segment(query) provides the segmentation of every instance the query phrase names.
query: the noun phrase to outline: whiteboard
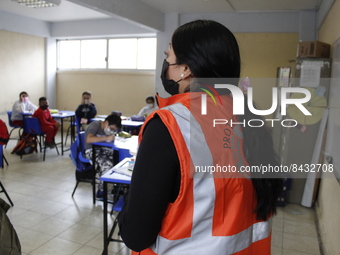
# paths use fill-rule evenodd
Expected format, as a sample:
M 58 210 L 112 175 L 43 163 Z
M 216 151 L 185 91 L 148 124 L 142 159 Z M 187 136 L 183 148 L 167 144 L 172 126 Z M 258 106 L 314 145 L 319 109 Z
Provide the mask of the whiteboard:
M 334 44 L 333 51 L 333 55 L 332 72 L 330 84 L 329 105 L 329 115 L 327 127 L 327 136 L 325 149 L 325 153 L 326 159 L 329 163 L 333 163 L 334 169 L 334 173 L 340 183 L 340 37 Z

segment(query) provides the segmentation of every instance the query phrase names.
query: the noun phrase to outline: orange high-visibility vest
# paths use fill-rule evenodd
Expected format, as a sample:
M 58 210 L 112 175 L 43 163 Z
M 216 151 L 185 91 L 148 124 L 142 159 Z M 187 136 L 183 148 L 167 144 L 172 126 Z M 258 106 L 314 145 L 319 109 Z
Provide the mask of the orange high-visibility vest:
M 257 201 L 255 192 L 248 174 L 231 171 L 248 165 L 243 153 L 243 136 L 241 127 L 242 123 L 231 125 L 230 120 L 238 121 L 232 114 L 232 98 L 226 95 L 221 96 L 222 104 L 216 104 L 212 99 L 208 98 L 207 103 L 207 115 L 201 115 L 201 93 L 185 93 L 176 95 L 166 99 L 157 98 L 161 109 L 154 112 L 147 118 L 147 123 L 156 113 L 166 126 L 173 140 L 179 158 L 181 175 L 181 182 L 178 197 L 174 202 L 169 204 L 163 219 L 161 229 L 155 242 L 152 246 L 140 252 L 132 252 L 132 254 L 187 255 L 227 255 L 231 254 L 240 255 L 265 255 L 270 254 L 271 234 L 271 220 L 265 221 L 258 221 L 254 212 Z M 215 119 L 219 119 L 222 124 L 213 125 Z M 142 140 L 143 127 L 139 136 Z

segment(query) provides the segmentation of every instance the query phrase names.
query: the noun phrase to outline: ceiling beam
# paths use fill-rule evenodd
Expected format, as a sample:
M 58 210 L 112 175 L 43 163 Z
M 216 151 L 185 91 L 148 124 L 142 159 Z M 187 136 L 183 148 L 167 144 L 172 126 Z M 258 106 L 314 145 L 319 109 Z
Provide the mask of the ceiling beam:
M 131 22 L 142 27 L 150 29 L 154 31 L 163 31 L 164 27 L 164 14 L 157 10 L 142 2 L 138 0 L 67 0 L 69 1 L 94 10 L 104 13 L 113 17 L 121 19 L 127 22 Z

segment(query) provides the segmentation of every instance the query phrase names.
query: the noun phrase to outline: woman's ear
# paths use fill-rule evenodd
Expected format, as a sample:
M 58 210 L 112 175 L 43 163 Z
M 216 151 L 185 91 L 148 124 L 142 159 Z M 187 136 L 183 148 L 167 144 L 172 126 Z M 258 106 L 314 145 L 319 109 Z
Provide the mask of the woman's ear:
M 192 77 L 192 73 L 189 66 L 188 66 L 184 64 L 183 65 L 183 66 L 181 70 L 181 75 L 180 75 L 182 80 L 189 79 Z

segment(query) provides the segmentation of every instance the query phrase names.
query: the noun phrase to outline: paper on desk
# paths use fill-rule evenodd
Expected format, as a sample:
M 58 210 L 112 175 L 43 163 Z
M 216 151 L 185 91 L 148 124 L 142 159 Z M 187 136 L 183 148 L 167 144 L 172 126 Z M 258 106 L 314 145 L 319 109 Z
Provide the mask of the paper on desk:
M 132 176 L 133 169 L 134 165 L 134 161 L 126 161 L 125 164 L 124 163 L 121 167 L 113 168 L 114 172 L 122 174 L 129 176 Z

